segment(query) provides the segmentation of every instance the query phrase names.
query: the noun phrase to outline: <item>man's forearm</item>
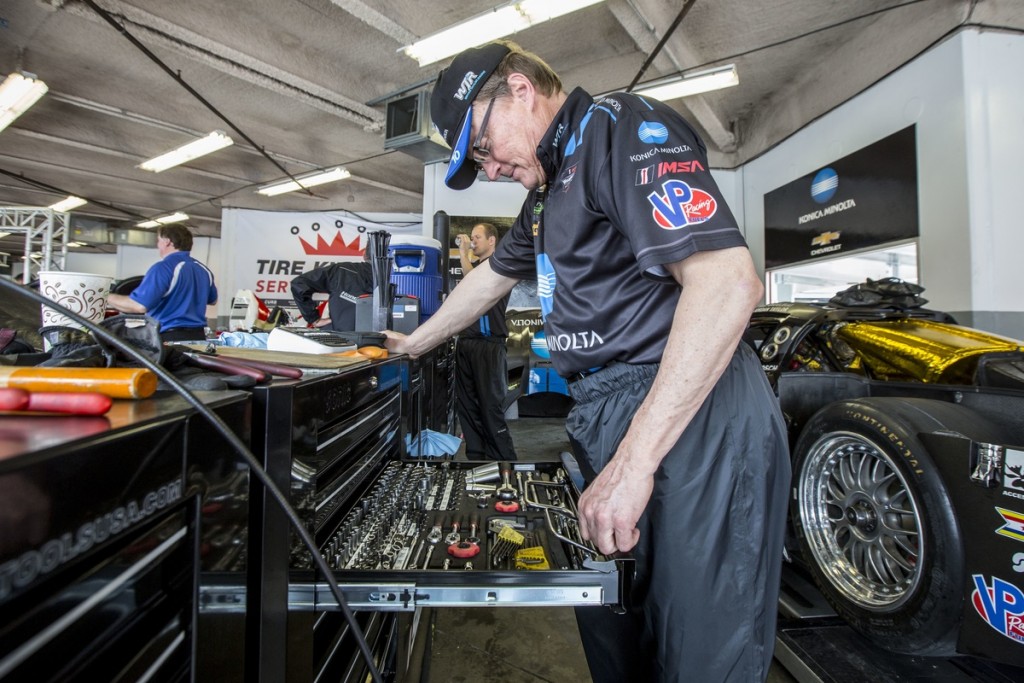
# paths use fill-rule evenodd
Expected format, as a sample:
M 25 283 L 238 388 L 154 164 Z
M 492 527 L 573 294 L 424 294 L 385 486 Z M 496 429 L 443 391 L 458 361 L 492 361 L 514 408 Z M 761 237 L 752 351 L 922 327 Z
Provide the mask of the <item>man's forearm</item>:
M 672 328 L 657 376 L 648 395 L 636 414 L 619 450 L 641 470 L 652 473 L 700 408 L 728 365 L 748 323 L 751 311 L 761 299 L 763 288 L 758 277 L 741 259 L 739 264 L 709 262 L 696 271 L 689 270 L 674 316 Z
M 143 314 L 147 312 L 147 308 L 129 297 L 125 295 L 109 294 L 107 298 L 107 305 L 115 310 L 126 313 Z

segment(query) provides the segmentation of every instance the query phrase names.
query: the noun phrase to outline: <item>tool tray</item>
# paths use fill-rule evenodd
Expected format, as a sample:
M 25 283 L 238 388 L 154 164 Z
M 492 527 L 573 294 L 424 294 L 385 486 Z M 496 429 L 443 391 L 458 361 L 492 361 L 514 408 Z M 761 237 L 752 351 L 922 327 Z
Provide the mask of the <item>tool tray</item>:
M 330 533 L 318 534 L 321 551 L 354 610 L 410 610 L 420 606 L 561 606 L 606 605 L 621 609 L 632 570 L 632 559 L 604 557 L 580 537 L 575 510 L 580 488 L 572 473 L 576 463 L 569 454 L 562 454 L 561 461 L 500 463 L 456 462 L 433 463 L 405 461 L 391 462 Z M 290 608 L 326 609 L 335 602 L 324 581 L 303 584 L 293 576 L 289 599 Z M 312 567 L 304 548 L 295 547 L 292 566 Z
M 566 453 L 544 462 L 490 463 L 408 458 L 405 439 L 412 425 L 428 423 L 415 410 L 429 382 L 428 363 L 411 363 L 403 356 L 297 381 L 280 381 L 254 389 L 254 449 L 271 478 L 286 495 L 318 547 L 353 609 L 371 611 L 412 610 L 419 606 L 526 605 L 563 606 L 602 605 L 621 609 L 632 573 L 632 559 L 603 557 L 580 538 L 574 509 L 583 483 L 574 459 Z M 251 529 L 251 573 L 248 596 L 251 604 L 275 605 L 287 599 L 287 612 L 339 609 L 324 579 L 315 570 L 309 552 L 291 530 L 279 507 L 254 483 L 252 516 L 261 521 Z M 451 554 L 447 541 L 456 520 L 459 526 Z M 231 596 L 209 596 L 211 604 L 231 603 Z M 477 548 L 469 547 L 475 517 Z M 499 469 L 508 468 L 508 492 Z M 500 526 L 511 526 L 514 533 L 501 533 Z

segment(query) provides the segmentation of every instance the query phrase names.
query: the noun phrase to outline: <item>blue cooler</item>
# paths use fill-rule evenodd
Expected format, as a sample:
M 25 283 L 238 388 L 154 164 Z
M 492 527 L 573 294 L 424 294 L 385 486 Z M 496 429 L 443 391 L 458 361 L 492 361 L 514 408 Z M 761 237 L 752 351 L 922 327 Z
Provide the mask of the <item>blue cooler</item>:
M 389 245 L 389 253 L 393 261 L 391 280 L 396 289 L 396 294 L 415 297 L 420 300 L 420 322 L 427 320 L 441 306 L 443 290 L 443 275 L 441 271 L 442 246 L 438 240 L 426 236 L 406 235 L 392 235 Z

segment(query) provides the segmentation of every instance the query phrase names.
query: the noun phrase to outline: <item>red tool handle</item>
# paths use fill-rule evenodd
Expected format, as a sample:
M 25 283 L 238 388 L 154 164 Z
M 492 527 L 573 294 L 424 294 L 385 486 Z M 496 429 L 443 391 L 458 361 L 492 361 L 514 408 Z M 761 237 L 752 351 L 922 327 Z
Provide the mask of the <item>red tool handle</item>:
M 272 375 L 295 379 L 299 379 L 303 377 L 303 371 L 299 368 L 258 360 L 229 356 L 217 355 L 218 359 L 227 363 L 255 368 L 271 374 Z
M 269 382 L 272 376 L 268 373 L 253 367 L 238 365 L 225 362 L 220 358 L 208 355 L 191 353 L 184 353 L 190 362 L 198 366 L 226 374 L 235 375 L 241 375 L 254 378 L 258 382 Z
M 24 410 L 28 404 L 29 398 L 29 392 L 21 389 L 13 388 L 0 388 L 0 410 L 13 411 Z
M 96 392 L 30 392 L 20 389 L 2 388 L 0 392 L 0 410 L 30 412 L 54 412 L 78 415 L 102 415 L 109 411 L 113 401 L 109 396 Z
M 96 392 L 74 393 L 48 392 L 31 392 L 26 410 L 65 413 L 77 415 L 103 415 L 109 411 L 113 402 L 110 397 Z

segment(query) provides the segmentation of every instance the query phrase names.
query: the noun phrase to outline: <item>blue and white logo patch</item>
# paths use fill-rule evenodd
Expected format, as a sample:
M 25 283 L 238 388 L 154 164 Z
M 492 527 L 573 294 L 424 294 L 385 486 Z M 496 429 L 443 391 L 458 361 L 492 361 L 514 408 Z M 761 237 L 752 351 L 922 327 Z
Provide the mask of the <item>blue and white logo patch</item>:
M 668 130 L 665 125 L 659 122 L 643 121 L 640 125 L 638 131 L 638 136 L 641 141 L 648 144 L 660 144 L 666 142 L 668 138 Z
M 531 340 L 531 350 L 534 354 L 543 359 L 550 359 L 550 351 L 547 346 L 545 331 L 541 330 L 537 330 L 534 334 Z
M 536 256 L 537 286 L 538 297 L 541 307 L 541 312 L 542 318 L 545 322 L 553 307 L 553 297 L 556 285 L 556 278 L 554 270 L 549 258 L 546 254 L 542 253 Z
M 811 189 L 811 197 L 819 204 L 829 201 L 835 194 L 838 188 L 838 175 L 832 168 L 824 168 L 817 173 L 812 180 Z

